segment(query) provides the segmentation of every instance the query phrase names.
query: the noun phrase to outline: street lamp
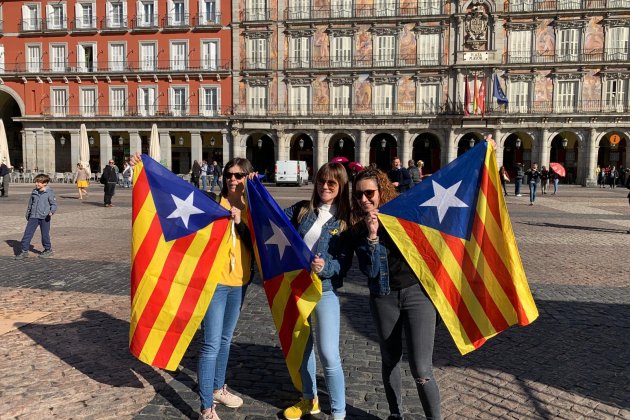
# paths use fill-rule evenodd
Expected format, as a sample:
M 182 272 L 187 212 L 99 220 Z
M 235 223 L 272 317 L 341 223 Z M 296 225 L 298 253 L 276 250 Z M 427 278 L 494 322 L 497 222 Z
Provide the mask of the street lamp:
M 210 145 L 213 147 L 215 144 L 215 140 L 214 136 L 211 136 L 210 141 Z
M 120 137 L 119 135 L 118 139 L 118 143 L 121 147 L 123 145 L 124 141 L 124 140 L 121 135 Z
M 520 138 L 517 138 L 515 144 L 515 145 L 517 149 L 521 147 L 522 142 Z
M 66 139 L 63 135 L 59 138 L 60 143 L 62 147 L 65 145 Z
M 475 146 L 475 140 L 474 138 L 470 138 L 469 143 L 469 147 L 472 148 Z
M 566 148 L 568 144 L 568 140 L 567 138 L 563 138 L 562 141 L 562 147 L 565 148 Z
M 425 138 L 424 141 L 424 146 L 425 148 L 429 148 L 430 144 L 430 142 L 428 138 Z
M 303 149 L 304 145 L 304 139 L 302 138 L 300 138 L 298 142 L 299 148 L 302 149 Z
M 340 149 L 343 149 L 344 144 L 344 140 L 343 138 L 339 140 L 338 143 Z
M 257 142 L 257 147 L 260 149 L 262 149 L 263 145 L 263 141 L 262 138 L 259 138 Z
M 180 136 L 178 140 L 178 142 L 180 146 L 184 144 L 184 140 L 183 137 Z
M 90 136 L 88 140 L 89 140 L 89 144 L 92 145 L 94 145 L 95 140 L 93 136 Z
M 383 138 L 380 143 L 382 151 L 383 150 L 385 150 L 386 145 L 387 147 L 387 142 L 385 138 Z

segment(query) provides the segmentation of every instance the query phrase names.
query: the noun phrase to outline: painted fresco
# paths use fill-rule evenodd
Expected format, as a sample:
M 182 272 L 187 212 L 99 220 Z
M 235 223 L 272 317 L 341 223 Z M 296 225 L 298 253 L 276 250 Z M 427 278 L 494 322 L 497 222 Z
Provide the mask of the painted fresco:
M 357 11 L 366 10 L 372 8 L 373 4 L 373 0 L 355 0 L 355 6 Z
M 549 25 L 550 20 L 544 20 L 541 24 L 536 30 L 536 51 L 540 53 L 547 52 L 547 53 L 555 51 L 555 36 L 553 27 Z
M 417 1 L 415 0 L 400 0 L 400 6 L 401 10 L 407 11 L 411 9 L 416 9 L 417 11 Z
M 247 40 L 244 36 L 239 36 L 238 38 L 241 63 L 247 58 Z M 241 67 L 243 67 L 242 64 Z M 241 34 L 242 35 L 243 31 Z
M 314 111 L 319 113 L 324 112 L 328 113 L 329 107 L 329 99 L 330 95 L 329 90 L 329 86 L 325 76 L 321 76 L 313 81 L 312 85 L 313 93 L 312 98 Z
M 313 60 L 318 61 L 328 61 L 330 48 L 329 46 L 330 40 L 327 33 L 325 31 L 327 27 L 318 27 L 313 35 L 313 50 L 312 55 Z
M 415 25 L 410 24 L 404 26 L 403 31 L 400 38 L 400 56 L 403 58 L 408 59 L 416 56 L 416 37 L 415 32 L 412 31 Z
M 591 107 L 601 99 L 601 78 L 597 75 L 598 71 L 596 70 L 585 75 L 583 84 L 582 101 L 586 102 L 585 106 Z
M 599 51 L 603 50 L 604 44 L 604 36 L 603 27 L 600 25 L 598 23 L 599 18 L 592 18 L 588 23 L 585 29 L 585 35 L 584 52 L 587 53 L 595 51 Z
M 364 28 L 363 28 L 356 35 L 355 55 L 356 59 L 362 62 L 368 61 L 372 59 L 372 38 L 371 33 Z
M 279 103 L 278 100 L 278 80 L 277 78 L 273 78 L 269 84 L 268 95 L 269 95 L 268 99 L 269 109 L 272 110 L 276 107 L 277 107 Z
M 545 72 L 541 72 L 539 77 L 536 79 L 535 83 L 534 102 L 549 102 L 553 100 L 553 82 L 550 76 L 549 78 L 550 71 Z
M 240 107 L 237 108 L 237 111 L 244 111 L 246 107 L 247 101 L 247 85 L 242 79 L 239 83 L 239 101 Z
M 273 30 L 273 31 L 270 38 L 269 47 L 269 57 L 271 64 L 271 68 L 276 70 L 277 66 L 278 52 L 278 35 L 277 30 Z
M 409 77 L 405 77 L 400 80 L 398 91 L 398 109 L 402 112 L 412 112 L 415 108 L 415 104 L 416 88 L 415 81 Z
M 362 111 L 366 111 L 370 109 L 371 103 L 371 84 L 369 80 L 367 75 L 361 75 L 355 84 L 354 104 L 358 110 Z

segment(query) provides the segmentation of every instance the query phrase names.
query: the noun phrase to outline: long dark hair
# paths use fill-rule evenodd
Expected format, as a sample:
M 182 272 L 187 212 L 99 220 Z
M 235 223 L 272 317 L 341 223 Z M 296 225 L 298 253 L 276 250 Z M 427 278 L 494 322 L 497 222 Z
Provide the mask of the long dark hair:
M 326 163 L 318 170 L 313 180 L 314 186 L 311 198 L 308 206 L 303 206 L 297 217 L 298 224 L 309 211 L 314 211 L 322 203 L 317 190 L 318 186 L 318 181 L 324 181 L 330 179 L 334 179 L 338 184 L 339 191 L 333 203 L 337 208 L 336 218 L 340 221 L 340 230 L 343 231 L 347 229 L 349 225 L 350 215 L 349 181 L 347 172 L 344 166 L 339 163 Z
M 386 174 L 382 171 L 376 168 L 368 167 L 356 175 L 353 182 L 353 191 L 356 190 L 356 186 L 359 181 L 369 179 L 373 180 L 377 186 L 379 194 L 379 207 L 397 197 L 398 193 Z M 351 221 L 353 226 L 364 220 L 364 213 L 359 202 L 356 197 L 353 196 L 352 201 L 352 210 Z
M 228 197 L 228 190 L 226 178 L 226 174 L 231 167 L 238 166 L 244 173 L 248 174 L 254 171 L 253 167 L 249 160 L 245 158 L 235 157 L 228 161 L 223 169 L 223 183 L 221 191 L 221 195 L 224 197 Z

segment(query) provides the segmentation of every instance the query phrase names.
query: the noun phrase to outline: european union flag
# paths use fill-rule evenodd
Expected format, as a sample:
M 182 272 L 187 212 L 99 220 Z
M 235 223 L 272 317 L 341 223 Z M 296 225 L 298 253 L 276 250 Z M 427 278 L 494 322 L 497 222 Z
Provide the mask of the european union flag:
M 495 73 L 494 77 L 493 90 L 493 96 L 498 100 L 496 101 L 500 104 L 508 104 L 508 100 L 500 84 L 499 79 Z

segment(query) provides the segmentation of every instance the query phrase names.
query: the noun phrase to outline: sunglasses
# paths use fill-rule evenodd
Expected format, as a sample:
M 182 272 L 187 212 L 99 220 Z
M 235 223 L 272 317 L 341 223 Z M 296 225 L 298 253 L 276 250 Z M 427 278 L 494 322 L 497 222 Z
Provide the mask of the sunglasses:
M 372 199 L 377 191 L 378 190 L 355 190 L 353 193 L 355 199 L 360 200 L 363 196 L 364 195 L 368 200 Z
M 328 180 L 318 179 L 317 182 L 318 184 L 323 186 L 324 184 L 329 188 L 335 188 L 339 185 L 338 184 L 335 180 Z
M 226 179 L 230 179 L 233 177 L 234 177 L 238 180 L 240 180 L 247 176 L 247 173 L 235 172 L 226 172 L 224 175 Z

